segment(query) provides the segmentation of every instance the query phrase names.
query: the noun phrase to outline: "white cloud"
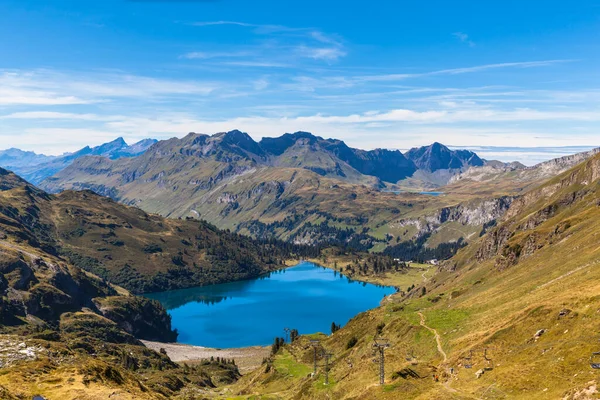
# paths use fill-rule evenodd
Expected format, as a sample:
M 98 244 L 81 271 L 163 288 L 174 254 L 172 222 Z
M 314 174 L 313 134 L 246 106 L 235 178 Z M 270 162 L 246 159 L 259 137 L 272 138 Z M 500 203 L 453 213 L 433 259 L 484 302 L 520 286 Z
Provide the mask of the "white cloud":
M 249 52 L 238 51 L 240 52 L 190 52 L 180 56 L 180 58 L 191 59 L 204 59 L 225 58 L 230 58 L 247 57 L 253 54 Z
M 0 71 L 0 148 L 15 146 L 55 154 L 76 150 L 86 145 L 106 142 L 120 136 L 132 141 L 147 137 L 164 138 L 182 136 L 191 131 L 210 133 L 234 129 L 246 130 L 258 139 L 298 130 L 311 131 L 318 135 L 343 139 L 355 147 L 368 148 L 378 147 L 403 148 L 426 144 L 435 141 L 464 146 L 470 144 L 497 146 L 510 143 L 520 146 L 559 146 L 574 143 L 597 145 L 600 119 L 600 90 L 593 88 L 562 90 L 539 90 L 517 86 L 510 79 L 492 87 L 479 79 L 474 87 L 460 87 L 461 80 L 454 80 L 454 75 L 511 68 L 525 76 L 534 76 L 535 70 L 527 73 L 521 69 L 558 65 L 574 60 L 549 60 L 488 64 L 418 73 L 368 75 L 342 68 L 303 68 L 301 77 L 296 70 L 281 69 L 268 71 L 250 69 L 276 65 L 297 67 L 298 64 L 254 58 L 248 60 L 235 58 L 204 63 L 215 67 L 229 64 L 249 67 L 234 78 L 226 73 L 220 82 L 189 78 L 195 71 L 184 71 L 188 78 L 168 79 L 111 71 L 76 72 L 44 70 L 22 71 Z M 400 75 L 402 80 L 430 76 L 444 76 L 449 87 L 415 86 L 394 82 Z M 316 48 L 328 48 L 335 45 L 320 41 Z M 297 45 L 286 48 L 292 54 Z M 321 61 L 331 57 L 324 52 Z
M 150 99 L 157 96 L 210 95 L 221 85 L 211 82 L 161 79 L 115 72 L 82 74 L 77 72 L 65 73 L 46 70 L 22 71 L 0 71 L 0 105 L 64 105 L 87 104 L 107 101 L 112 98 L 131 97 Z
M 578 60 L 568 59 L 558 59 L 554 60 L 531 61 L 521 62 L 511 62 L 503 63 L 487 64 L 469 67 L 445 69 L 421 73 L 387 74 L 364 76 L 359 76 L 355 78 L 358 81 L 386 81 L 403 80 L 411 78 L 415 78 L 439 75 L 454 75 L 480 72 L 488 70 L 508 68 L 523 68 L 544 67 L 558 64 L 574 62 Z
M 335 61 L 342 57 L 346 56 L 346 52 L 340 48 L 336 47 L 315 47 L 299 46 L 296 51 L 300 56 L 314 59 L 319 60 L 331 61 Z
M 329 62 L 336 61 L 347 54 L 341 39 L 336 35 L 330 35 L 316 29 L 302 27 L 298 28 L 279 25 L 264 25 L 233 21 L 209 21 L 191 23 L 195 26 L 204 27 L 228 25 L 249 28 L 257 35 L 270 35 L 272 39 L 250 53 L 244 54 L 243 57 L 260 57 L 264 59 L 268 54 L 276 57 L 276 64 L 280 64 L 282 59 L 288 59 L 293 55 L 303 58 L 307 58 Z M 196 51 L 185 54 L 179 58 L 200 59 L 234 57 L 240 57 L 238 51 L 212 53 L 203 51 Z M 286 39 L 281 43 L 276 40 L 280 38 Z M 256 60 L 245 60 L 245 62 L 256 62 Z M 273 60 L 261 62 L 271 64 Z M 290 54 L 290 49 L 294 49 L 294 54 Z
M 461 32 L 457 32 L 453 33 L 453 37 L 454 36 L 460 40 L 462 42 L 467 44 L 471 47 L 475 47 L 476 44 L 471 40 L 470 39 L 468 34 Z
M 68 113 L 45 111 L 31 111 L 27 112 L 18 112 L 5 115 L 0 115 L 0 119 L 23 119 L 27 120 L 42 119 L 67 120 L 98 121 L 105 121 L 123 118 L 118 116 L 102 116 L 94 114 L 86 114 Z
M 27 73 L 22 74 L 14 72 L 0 71 L 0 105 L 9 105 L 13 104 L 24 105 L 59 105 L 86 104 L 91 102 L 91 100 L 82 99 L 72 94 L 62 93 L 55 89 L 54 90 L 43 85 L 31 85 L 31 74 Z
M 21 147 L 31 145 L 33 137 L 39 136 L 36 150 L 52 151 L 58 149 L 57 153 L 72 151 L 91 143 L 110 141 L 119 135 L 137 140 L 147 137 L 160 138 L 182 136 L 191 131 L 209 133 L 238 129 L 245 130 L 258 139 L 264 136 L 278 136 L 286 132 L 305 130 L 323 136 L 342 139 L 354 146 L 367 149 L 376 147 L 407 148 L 438 141 L 461 146 L 471 145 L 500 146 L 506 143 L 514 143 L 520 146 L 562 146 L 577 143 L 594 145 L 599 138 L 589 132 L 570 128 L 568 134 L 550 134 L 535 127 L 521 124 L 542 121 L 568 122 L 567 127 L 577 122 L 600 123 L 600 113 L 591 111 L 548 111 L 529 109 L 498 110 L 454 105 L 429 110 L 394 109 L 385 111 L 371 111 L 353 114 L 328 115 L 320 114 L 297 116 L 254 116 L 214 119 L 201 118 L 191 113 L 162 113 L 152 118 L 144 116 L 100 116 L 93 114 L 82 114 L 43 112 L 15 113 L 1 118 L 25 119 L 30 121 L 51 119 L 79 121 L 90 125 L 79 128 L 38 125 L 30 122 L 17 139 Z M 0 148 L 11 147 L 15 144 L 15 137 L 0 129 Z M 6 137 L 11 142 L 2 143 Z M 54 138 L 54 144 L 47 138 Z M 511 126 L 510 122 L 520 123 Z
M 269 68 L 289 68 L 294 67 L 290 64 L 277 62 L 265 61 L 229 61 L 227 62 L 222 62 L 221 65 L 237 66 L 246 67 Z
M 232 25 L 248 27 L 257 27 L 258 25 L 232 21 L 207 21 L 205 22 L 195 22 L 190 25 L 192 25 L 201 27 L 204 26 L 209 26 L 228 25 Z

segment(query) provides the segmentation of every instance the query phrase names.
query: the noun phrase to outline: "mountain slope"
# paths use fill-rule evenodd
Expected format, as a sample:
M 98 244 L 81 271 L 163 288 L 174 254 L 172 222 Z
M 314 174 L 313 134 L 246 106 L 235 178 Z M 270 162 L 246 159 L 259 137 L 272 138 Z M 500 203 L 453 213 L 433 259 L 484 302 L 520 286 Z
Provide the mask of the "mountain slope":
M 472 243 L 440 267 L 436 275 L 382 303 L 381 307 L 359 315 L 332 336 L 320 336 L 322 346 L 334 354 L 331 360 L 330 385 L 324 386 L 322 368 L 315 379 L 287 372 L 310 366 L 312 353 L 307 337 L 286 348 L 272 361 L 272 366 L 243 379 L 235 388 L 240 393 L 251 389 L 252 393 L 299 399 L 397 399 L 482 399 L 593 399 L 598 397 L 599 377 L 589 365 L 590 354 L 600 350 L 598 342 L 600 298 L 600 246 L 597 227 L 600 222 L 600 154 L 516 199 L 503 220 L 480 239 Z M 372 342 L 378 332 L 390 341 L 391 347 L 386 350 L 386 385 L 378 387 L 378 364 L 370 362 L 374 356 Z
M 28 243 L 34 244 L 51 254 L 63 256 L 76 265 L 138 293 L 165 290 L 251 278 L 270 270 L 279 268 L 284 258 L 290 256 L 293 246 L 284 247 L 275 243 L 262 243 L 231 233 L 220 231 L 210 224 L 201 221 L 168 219 L 146 213 L 138 209 L 122 205 L 89 191 L 77 192 L 66 191 L 56 195 L 50 195 L 28 184 L 11 173 L 0 169 L 0 187 L 7 188 L 0 192 L 0 234 L 13 235 Z
M 38 155 L 32 152 L 26 152 L 16 149 L 11 149 L 0 152 L 0 167 L 6 168 L 15 172 L 33 184 L 38 184 L 47 178 L 55 174 L 68 166 L 79 158 L 86 156 L 100 156 L 115 159 L 123 157 L 134 157 L 143 153 L 151 146 L 158 141 L 154 139 L 145 139 L 130 146 L 120 137 L 115 140 L 92 148 L 87 146 L 74 153 L 56 157 L 52 156 Z
M 318 173 L 323 176 L 342 178 L 350 182 L 360 182 L 366 179 L 362 175 L 374 177 L 382 181 L 394 183 L 411 175 L 416 171 L 415 166 L 398 151 L 380 149 L 369 151 L 350 148 L 343 141 L 332 139 L 324 139 L 307 132 L 297 132 L 292 134 L 287 133 L 277 138 L 263 138 L 259 144 L 267 152 L 272 155 L 274 165 L 283 167 L 306 168 Z
M 176 398 L 185 391 L 184 399 L 192 393 L 215 387 L 215 382 L 233 382 L 240 376 L 236 366 L 223 361 L 190 368 L 173 363 L 167 356 L 146 348 L 140 339 L 168 342 L 176 340 L 177 333 L 171 329 L 171 318 L 159 303 L 146 298 L 130 295 L 127 291 L 73 265 L 63 258 L 52 253 L 53 248 L 36 243 L 33 233 L 39 223 L 35 218 L 35 205 L 30 208 L 29 218 L 18 218 L 18 201 L 23 196 L 37 197 L 44 194 L 25 186 L 0 192 L 0 338 L 0 398 L 10 400 L 46 398 L 104 400 L 109 398 L 154 400 Z M 16 206 L 11 209 L 3 202 L 8 199 Z
M 413 190 L 416 188 L 422 190 L 433 189 L 445 185 L 456 175 L 462 171 L 472 166 L 480 166 L 484 165 L 484 161 L 477 156 L 477 154 L 467 150 L 451 150 L 442 144 L 435 142 L 429 146 L 425 146 L 411 149 L 405 153 L 406 158 L 413 162 L 417 168 L 416 172 L 408 178 L 398 182 L 400 187 L 406 187 Z

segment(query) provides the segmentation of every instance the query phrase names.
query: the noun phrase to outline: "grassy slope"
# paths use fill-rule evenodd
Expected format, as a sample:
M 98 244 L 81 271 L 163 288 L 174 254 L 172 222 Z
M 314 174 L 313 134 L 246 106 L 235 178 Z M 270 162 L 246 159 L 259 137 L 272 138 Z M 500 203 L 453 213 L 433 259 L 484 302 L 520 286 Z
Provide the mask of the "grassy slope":
M 501 399 L 596 398 L 594 386 L 598 386 L 598 375 L 588 365 L 591 352 L 600 350 L 598 343 L 600 296 L 600 242 L 596 225 L 600 220 L 600 158 L 596 157 L 525 195 L 499 227 L 462 251 L 436 275 L 422 284 L 428 289 L 423 297 L 420 286 L 404 298 L 397 298 L 377 309 L 358 315 L 345 327 L 323 341 L 323 345 L 335 354 L 331 375 L 334 383 L 326 389 L 316 380 L 305 377 L 285 378 L 275 372 L 260 371 L 235 386 L 244 394 L 254 393 L 274 398 L 435 399 Z M 377 384 L 377 364 L 373 364 L 371 344 L 377 324 L 386 323 L 382 333 L 393 343 L 387 354 L 386 385 L 381 389 Z M 310 348 L 304 339 L 288 349 L 298 363 L 310 366 Z M 448 358 L 446 363 L 436 347 L 434 333 L 421 325 L 420 311 L 423 315 L 425 325 L 439 333 L 442 347 Z M 478 380 L 474 372 L 485 368 L 484 347 L 493 360 L 494 368 L 486 371 Z M 464 359 L 473 350 L 473 369 L 463 369 Z M 344 348 L 352 335 L 358 337 L 358 344 L 349 351 Z M 495 250 L 499 232 L 509 232 Z M 416 362 L 406 361 L 408 352 L 416 355 Z M 539 329 L 547 330 L 538 338 L 533 338 Z M 450 366 L 456 371 L 453 377 L 447 376 Z M 440 382 L 433 382 L 432 374 L 440 375 Z M 590 390 L 591 395 L 582 395 L 584 390 Z M 512 251 L 521 248 L 518 257 Z

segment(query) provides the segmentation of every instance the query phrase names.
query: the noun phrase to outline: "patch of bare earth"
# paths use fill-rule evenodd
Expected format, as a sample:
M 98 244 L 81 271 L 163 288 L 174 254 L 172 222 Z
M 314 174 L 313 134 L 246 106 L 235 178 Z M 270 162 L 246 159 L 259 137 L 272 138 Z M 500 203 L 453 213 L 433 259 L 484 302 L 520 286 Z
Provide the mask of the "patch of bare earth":
M 257 368 L 261 365 L 263 360 L 269 356 L 271 350 L 269 346 L 264 347 L 258 346 L 228 349 L 218 349 L 174 343 L 166 343 L 147 341 L 142 341 L 145 346 L 159 352 L 161 348 L 165 350 L 171 361 L 192 364 L 197 363 L 212 357 L 217 358 L 234 359 L 241 373 L 245 374 Z

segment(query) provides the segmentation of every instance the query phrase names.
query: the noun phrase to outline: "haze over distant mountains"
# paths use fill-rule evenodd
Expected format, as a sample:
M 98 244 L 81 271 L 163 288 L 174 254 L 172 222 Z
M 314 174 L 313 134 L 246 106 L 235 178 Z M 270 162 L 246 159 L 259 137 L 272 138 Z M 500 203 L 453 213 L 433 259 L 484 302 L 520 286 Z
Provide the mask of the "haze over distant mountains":
M 280 137 L 272 138 L 264 138 L 257 143 L 248 134 L 235 130 L 225 133 L 215 134 L 212 140 L 209 135 L 200 135 L 210 146 L 221 145 L 223 151 L 232 151 L 238 155 L 249 154 L 254 161 L 276 167 L 306 168 L 324 176 L 336 176 L 349 181 L 362 181 L 366 183 L 374 183 L 361 175 L 378 178 L 382 181 L 394 183 L 411 176 L 420 169 L 429 172 L 434 172 L 441 169 L 459 170 L 471 166 L 483 165 L 483 161 L 473 152 L 466 150 L 451 150 L 438 142 L 429 146 L 412 149 L 404 155 L 398 150 L 377 149 L 369 151 L 352 148 L 340 140 L 323 138 L 306 132 L 287 133 Z M 94 147 L 87 146 L 74 153 L 66 153 L 61 156 L 49 156 L 13 148 L 0 151 L 0 167 L 12 170 L 33 184 L 37 184 L 66 167 L 79 158 L 85 156 L 102 156 L 113 160 L 123 157 L 134 157 L 142 154 L 158 141 L 154 139 L 145 139 L 130 146 L 120 137 L 113 141 Z
M 70 153 L 59 156 L 48 156 L 18 149 L 12 148 L 5 150 L 0 150 L 0 167 L 11 170 L 31 183 L 38 184 L 45 179 L 53 175 L 69 165 L 78 158 L 85 156 L 100 156 L 112 159 L 117 159 L 121 157 L 133 157 L 141 154 L 147 150 L 151 145 L 158 141 L 154 139 L 144 139 L 130 146 L 120 137 L 112 141 L 95 147 L 87 146 L 74 153 Z

